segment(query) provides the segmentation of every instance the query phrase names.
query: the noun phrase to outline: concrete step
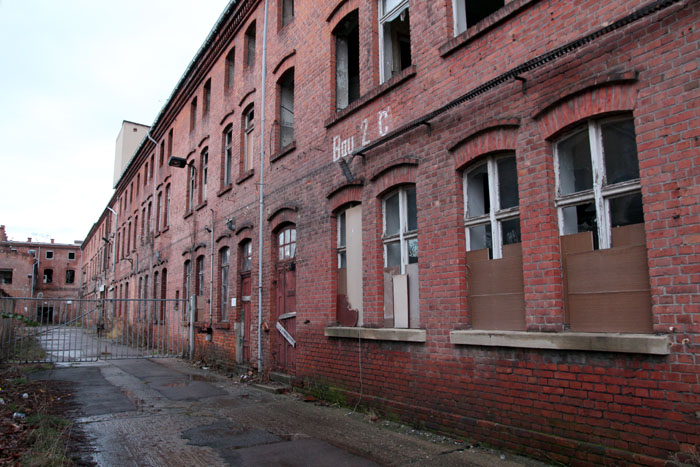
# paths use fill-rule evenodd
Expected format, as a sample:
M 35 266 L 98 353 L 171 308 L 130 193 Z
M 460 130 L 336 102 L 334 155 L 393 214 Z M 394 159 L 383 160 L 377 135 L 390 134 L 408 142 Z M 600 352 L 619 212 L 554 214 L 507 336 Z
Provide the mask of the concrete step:
M 275 382 L 289 386 L 293 386 L 294 376 L 282 373 L 276 372 L 269 372 L 269 379 L 274 382 Z
M 276 394 L 280 394 L 285 393 L 291 390 L 291 386 L 275 382 L 270 382 L 268 383 L 253 383 L 251 386 L 269 393 Z

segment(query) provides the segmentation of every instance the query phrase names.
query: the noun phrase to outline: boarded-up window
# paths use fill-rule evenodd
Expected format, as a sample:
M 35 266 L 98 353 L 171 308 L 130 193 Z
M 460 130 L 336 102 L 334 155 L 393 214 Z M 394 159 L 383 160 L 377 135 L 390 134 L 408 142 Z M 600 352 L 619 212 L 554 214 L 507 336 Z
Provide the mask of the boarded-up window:
M 336 83 L 336 109 L 340 111 L 359 98 L 360 94 L 359 53 L 359 24 L 357 9 L 341 20 L 334 30 L 335 41 L 336 63 L 335 77 Z
M 411 65 L 412 61 L 411 56 L 410 26 L 409 15 L 409 0 L 380 0 L 380 17 L 379 21 L 380 45 L 380 61 L 382 65 L 380 71 L 380 81 L 384 82 L 397 73 Z
M 624 116 L 601 120 L 592 120 L 570 132 L 555 145 L 555 160 L 557 171 L 557 199 L 565 292 L 566 319 L 572 330 L 588 332 L 652 332 L 650 292 L 636 141 L 633 120 Z
M 362 325 L 363 290 L 362 285 L 362 210 L 360 205 L 346 209 L 337 215 L 337 245 L 338 267 L 337 296 L 337 319 L 340 324 L 347 326 Z
M 384 273 L 384 288 L 385 308 L 384 319 L 386 327 L 419 327 L 418 262 L 417 211 L 415 186 L 407 186 L 390 193 L 383 201 L 383 217 Z M 402 278 L 394 278 L 394 276 L 405 276 Z
M 474 329 L 525 330 L 525 309 L 523 289 L 522 260 L 520 233 L 519 198 L 515 154 L 503 153 L 490 156 L 484 161 L 466 171 L 463 176 L 465 204 L 465 229 L 467 249 L 467 278 L 470 321 Z

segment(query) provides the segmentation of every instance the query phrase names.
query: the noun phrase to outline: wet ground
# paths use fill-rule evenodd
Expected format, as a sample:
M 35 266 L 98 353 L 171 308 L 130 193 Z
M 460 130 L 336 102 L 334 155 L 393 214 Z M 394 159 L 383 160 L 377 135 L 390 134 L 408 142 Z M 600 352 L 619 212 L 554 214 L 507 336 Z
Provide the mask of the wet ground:
M 441 466 L 474 465 L 484 466 L 545 465 L 533 461 L 380 420 L 342 408 L 304 401 L 302 395 L 271 393 L 229 377 L 216 374 L 175 359 L 135 359 L 66 365 L 36 374 L 33 378 L 67 381 L 74 385 L 74 397 L 80 408 L 75 415 L 77 424 L 88 436 L 91 445 L 85 459 L 106 466 L 278 466 L 371 466 L 376 465 Z

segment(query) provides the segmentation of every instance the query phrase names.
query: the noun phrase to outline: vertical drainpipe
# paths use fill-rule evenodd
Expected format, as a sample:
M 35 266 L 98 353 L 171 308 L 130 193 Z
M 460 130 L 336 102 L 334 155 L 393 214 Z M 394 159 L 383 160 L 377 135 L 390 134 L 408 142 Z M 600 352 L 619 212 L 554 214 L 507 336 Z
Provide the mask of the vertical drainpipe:
M 154 159 L 152 165 L 154 176 L 152 180 L 153 188 L 152 206 L 151 213 L 150 226 L 152 229 L 153 234 L 151 237 L 150 242 L 149 279 L 153 282 L 153 259 L 154 255 L 155 229 L 155 217 L 157 208 L 156 203 L 156 188 L 158 176 L 158 166 L 156 165 L 159 157 L 158 150 L 158 143 L 151 137 L 150 130 L 146 133 L 146 137 L 155 145 Z M 149 288 L 148 282 L 147 280 L 143 287 Z M 147 296 L 147 291 L 143 294 Z M 149 228 L 149 233 L 152 231 Z
M 209 328 L 211 328 L 213 324 L 213 294 L 214 254 L 214 225 L 215 217 L 214 210 L 210 209 L 211 214 L 210 233 L 210 277 L 209 312 L 210 317 L 209 322 Z
M 113 269 L 112 267 L 113 276 L 115 276 L 116 266 L 116 241 L 117 235 L 118 217 L 118 213 L 113 209 L 108 206 L 107 205 L 107 209 L 115 216 L 114 222 L 115 222 L 114 230 L 113 245 Z M 113 277 L 113 280 L 115 280 L 115 277 Z
M 267 28 L 268 22 L 268 0 L 265 0 L 264 7 L 263 42 L 262 52 L 261 93 L 261 130 L 260 141 L 261 145 L 260 162 L 259 207 L 259 223 L 258 228 L 259 232 L 258 247 L 259 260 L 258 269 L 258 319 L 257 342 L 258 364 L 258 371 L 261 375 L 263 371 L 262 344 L 261 338 L 262 326 L 262 291 L 263 269 L 263 236 L 264 214 L 264 189 L 265 135 L 265 113 L 266 91 Z

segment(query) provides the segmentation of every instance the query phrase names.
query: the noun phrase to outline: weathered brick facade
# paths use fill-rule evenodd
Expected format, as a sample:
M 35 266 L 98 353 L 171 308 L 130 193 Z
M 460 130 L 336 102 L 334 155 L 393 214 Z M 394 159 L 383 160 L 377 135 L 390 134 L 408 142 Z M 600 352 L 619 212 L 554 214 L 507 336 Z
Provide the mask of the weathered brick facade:
M 17 297 L 52 298 L 77 298 L 79 290 L 79 280 L 81 260 L 81 250 L 79 244 L 61 244 L 52 242 L 38 242 L 31 239 L 25 242 L 9 240 L 6 234 L 4 224 L 0 228 L 0 270 L 5 272 L 0 281 L 0 289 L 4 292 L 3 296 Z
M 700 1 L 688 0 L 609 2 L 511 0 L 455 36 L 453 14 L 463 3 L 448 0 L 401 3 L 387 16 L 377 0 L 297 1 L 292 21 L 282 21 L 282 1 L 270 1 L 266 57 L 265 122 L 261 123 L 264 1 L 241 1 L 229 6 L 151 127 L 154 143 L 145 139 L 118 184 L 111 202 L 83 244 L 84 295 L 98 294 L 103 283 L 109 298 L 186 297 L 186 264 L 191 265 L 190 293 L 199 295 L 197 327 L 204 332 L 197 335 L 198 355 L 258 366 L 257 329 L 261 329 L 262 369 L 289 372 L 299 385 L 324 387 L 430 429 L 453 432 L 550 460 L 583 464 L 661 464 L 670 454 L 698 449 L 700 418 L 700 307 L 699 34 Z M 361 253 L 342 243 L 338 231 L 350 217 L 349 206 L 361 206 Z M 282 103 L 293 72 L 293 143 L 280 147 L 290 119 Z M 222 248 L 230 248 L 227 286 L 236 306 L 221 304 Z M 627 157 L 632 165 L 617 167 L 625 180 L 602 164 Z M 360 265 L 360 276 L 338 271 L 344 260 Z M 243 265 L 246 241 L 252 244 L 250 269 Z M 169 167 L 169 156 L 184 158 L 186 168 Z M 395 201 L 400 233 L 390 231 Z M 168 280 L 154 295 L 153 274 Z M 393 267 L 390 252 L 401 246 L 400 263 Z M 352 47 L 353 26 L 357 24 L 359 48 Z M 293 335 L 293 349 L 277 325 Z M 584 235 L 590 247 L 570 244 Z M 257 320 L 259 284 L 263 323 Z M 502 208 L 515 192 L 515 205 Z M 410 22 L 410 36 L 398 22 Z M 386 37 L 399 41 L 383 49 Z M 265 195 L 259 217 L 261 185 Z

